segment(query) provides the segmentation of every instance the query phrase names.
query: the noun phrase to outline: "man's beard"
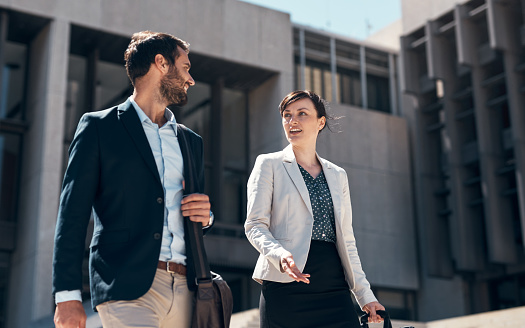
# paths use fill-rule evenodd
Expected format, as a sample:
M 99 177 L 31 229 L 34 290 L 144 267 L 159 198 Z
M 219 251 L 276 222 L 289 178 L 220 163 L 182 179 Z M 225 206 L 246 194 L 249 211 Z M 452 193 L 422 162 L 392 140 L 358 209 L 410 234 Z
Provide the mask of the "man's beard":
M 168 106 L 172 105 L 179 106 L 184 106 L 188 101 L 187 93 L 184 87 L 186 83 L 180 75 L 176 67 L 173 66 L 168 73 L 161 79 L 159 92 L 161 97 L 168 103 Z

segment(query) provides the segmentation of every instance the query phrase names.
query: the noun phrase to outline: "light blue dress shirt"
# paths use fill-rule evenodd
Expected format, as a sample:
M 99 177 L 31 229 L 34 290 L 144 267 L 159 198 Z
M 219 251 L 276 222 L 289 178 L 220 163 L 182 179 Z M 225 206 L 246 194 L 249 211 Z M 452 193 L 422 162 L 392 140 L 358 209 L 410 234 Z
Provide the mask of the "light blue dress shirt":
M 129 99 L 137 112 L 155 159 L 160 178 L 164 189 L 165 206 L 165 213 L 163 233 L 161 251 L 159 260 L 186 264 L 183 218 L 180 208 L 183 195 L 183 159 L 177 137 L 176 122 L 175 116 L 169 109 L 165 108 L 165 117 L 167 121 L 160 129 L 142 110 L 131 97 Z

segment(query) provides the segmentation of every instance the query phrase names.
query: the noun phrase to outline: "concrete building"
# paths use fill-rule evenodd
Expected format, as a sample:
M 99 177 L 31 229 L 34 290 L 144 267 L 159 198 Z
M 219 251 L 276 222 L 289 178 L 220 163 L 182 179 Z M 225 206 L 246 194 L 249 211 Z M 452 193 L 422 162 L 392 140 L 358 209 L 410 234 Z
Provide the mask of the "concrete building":
M 235 296 L 235 312 L 258 306 L 259 286 L 250 279 L 257 254 L 244 237 L 242 225 L 245 214 L 245 183 L 257 154 L 283 149 L 285 143 L 276 106 L 289 90 L 309 87 L 329 100 L 341 133 L 323 133 L 318 146 L 319 154 L 344 167 L 349 174 L 355 217 L 355 231 L 364 268 L 379 298 L 395 319 L 427 321 L 525 305 L 525 261 L 523 253 L 525 229 L 525 135 L 523 110 L 525 103 L 525 5 L 523 0 L 484 0 L 427 2 L 404 0 L 400 60 L 388 34 L 381 33 L 364 42 L 292 24 L 287 14 L 232 0 L 153 1 L 129 5 L 124 1 L 101 2 L 0 0 L 0 277 L 0 327 L 22 327 L 49 322 L 54 306 L 51 294 L 51 258 L 60 184 L 70 142 L 79 118 L 84 112 L 103 109 L 121 102 L 132 92 L 121 61 L 131 33 L 145 29 L 167 31 L 191 42 L 192 74 L 198 84 L 190 89 L 190 103 L 183 108 L 174 108 L 178 120 L 204 136 L 208 190 L 218 224 L 205 239 L 212 267 L 227 279 Z M 83 296 L 89 300 L 87 280 Z M 376 44 L 386 39 L 390 48 Z M 161 12 L 151 10 L 156 7 L 166 8 Z
M 401 88 L 403 92 L 403 116 L 409 121 L 414 162 L 415 200 L 420 251 L 421 281 L 418 299 L 420 317 L 430 320 L 525 305 L 525 267 L 524 248 L 525 226 L 525 34 L 525 2 L 521 0 L 479 0 L 463 1 L 445 0 L 428 3 L 416 0 L 402 0 L 403 36 L 401 40 Z

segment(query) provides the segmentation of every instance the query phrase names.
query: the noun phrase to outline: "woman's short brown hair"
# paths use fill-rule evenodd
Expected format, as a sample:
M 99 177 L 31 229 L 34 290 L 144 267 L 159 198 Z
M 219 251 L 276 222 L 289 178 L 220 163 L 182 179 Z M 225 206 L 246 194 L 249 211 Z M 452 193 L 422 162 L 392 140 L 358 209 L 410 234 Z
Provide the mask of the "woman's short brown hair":
M 328 103 L 317 94 L 309 90 L 298 90 L 290 93 L 284 97 L 279 106 L 279 110 L 282 117 L 283 111 L 291 104 L 299 100 L 307 98 L 311 100 L 316 110 L 318 118 L 325 117 L 327 122 L 321 130 L 328 126 L 329 130 L 332 131 L 331 127 L 329 125 L 329 120 L 332 121 L 336 119 L 327 114 L 328 108 Z

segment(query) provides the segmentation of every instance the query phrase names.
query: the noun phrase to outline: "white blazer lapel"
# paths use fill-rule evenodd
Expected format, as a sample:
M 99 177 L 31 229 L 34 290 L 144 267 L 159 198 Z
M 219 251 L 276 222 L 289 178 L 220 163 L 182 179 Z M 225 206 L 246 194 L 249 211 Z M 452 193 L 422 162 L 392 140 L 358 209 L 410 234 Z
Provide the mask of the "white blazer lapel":
M 334 210 L 335 220 L 341 222 L 341 208 L 342 204 L 341 199 L 342 190 L 340 190 L 341 185 L 341 181 L 338 180 L 337 173 L 335 169 L 333 169 L 329 162 L 326 161 L 317 155 L 318 159 L 321 163 L 326 180 L 329 187 L 332 199 Z
M 288 174 L 292 180 L 300 194 L 311 215 L 313 218 L 313 213 L 309 196 L 309 193 L 303 178 L 296 161 L 291 144 L 283 150 L 284 154 L 283 160 L 283 164 Z

